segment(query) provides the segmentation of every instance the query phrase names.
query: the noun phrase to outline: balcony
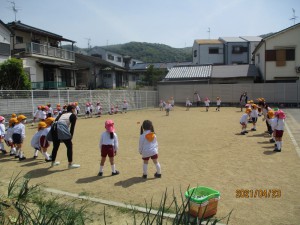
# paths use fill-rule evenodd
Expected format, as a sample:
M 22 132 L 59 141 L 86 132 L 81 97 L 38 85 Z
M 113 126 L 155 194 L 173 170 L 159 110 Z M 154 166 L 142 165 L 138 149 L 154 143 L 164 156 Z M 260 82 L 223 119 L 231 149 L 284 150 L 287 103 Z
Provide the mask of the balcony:
M 30 55 L 33 56 L 51 58 L 60 59 L 64 61 L 71 62 L 75 62 L 75 52 L 67 50 L 46 45 L 39 44 L 37 43 L 32 42 L 30 43 L 26 43 L 25 52 L 25 53 Z
M 39 89 L 42 90 L 48 90 L 55 89 L 53 90 L 60 89 L 66 89 L 66 82 L 60 82 L 48 81 L 46 82 L 31 82 L 31 86 L 33 90 Z

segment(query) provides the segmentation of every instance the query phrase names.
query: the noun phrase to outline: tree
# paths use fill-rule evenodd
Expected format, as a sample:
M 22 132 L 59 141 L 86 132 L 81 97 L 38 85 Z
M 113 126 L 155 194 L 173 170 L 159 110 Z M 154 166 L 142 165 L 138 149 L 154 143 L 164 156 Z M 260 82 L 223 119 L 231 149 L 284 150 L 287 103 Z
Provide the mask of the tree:
M 21 59 L 12 58 L 5 61 L 1 64 L 0 65 L 0 89 L 3 90 L 30 90 L 31 88 L 31 84 L 29 79 L 26 73 L 23 68 L 22 61 Z
M 150 65 L 147 69 L 144 79 L 144 81 L 148 84 L 146 85 L 152 86 L 156 86 L 159 81 L 160 81 L 166 76 L 167 72 L 161 69 L 157 69 L 152 65 Z

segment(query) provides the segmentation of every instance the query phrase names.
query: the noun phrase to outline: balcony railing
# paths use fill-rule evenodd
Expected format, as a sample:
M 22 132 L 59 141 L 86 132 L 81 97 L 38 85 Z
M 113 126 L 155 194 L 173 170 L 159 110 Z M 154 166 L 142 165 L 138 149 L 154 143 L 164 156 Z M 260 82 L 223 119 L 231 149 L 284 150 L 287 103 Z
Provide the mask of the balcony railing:
M 31 82 L 31 86 L 33 90 L 38 89 L 44 90 L 55 89 L 65 89 L 66 87 L 66 82 L 60 82 L 48 81 L 46 82 Z
M 39 44 L 37 43 L 31 42 L 26 44 L 26 48 L 25 50 L 27 54 L 33 54 L 51 57 L 62 59 L 75 62 L 75 53 L 72 51 L 67 50 L 46 45 Z

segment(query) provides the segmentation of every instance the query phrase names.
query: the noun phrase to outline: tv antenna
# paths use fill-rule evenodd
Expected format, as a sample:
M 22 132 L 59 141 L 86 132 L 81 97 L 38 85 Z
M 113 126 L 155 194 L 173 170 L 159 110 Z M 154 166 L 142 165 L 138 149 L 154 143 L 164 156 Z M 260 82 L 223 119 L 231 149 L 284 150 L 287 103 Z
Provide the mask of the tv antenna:
M 15 15 L 15 21 L 17 21 L 16 18 L 17 13 L 19 10 L 16 6 L 16 5 L 14 1 L 7 1 L 10 2 L 12 4 L 11 8 Z
M 293 17 L 291 18 L 290 19 L 290 20 L 294 20 L 294 24 L 295 26 L 296 19 L 299 17 L 295 15 L 295 10 L 296 9 L 292 8 L 293 13 Z
M 207 30 L 208 34 L 210 40 L 210 27 L 208 27 L 208 32 Z
M 91 47 L 90 42 L 91 42 L 91 38 L 84 38 L 87 40 L 88 44 L 88 49 L 92 48 Z

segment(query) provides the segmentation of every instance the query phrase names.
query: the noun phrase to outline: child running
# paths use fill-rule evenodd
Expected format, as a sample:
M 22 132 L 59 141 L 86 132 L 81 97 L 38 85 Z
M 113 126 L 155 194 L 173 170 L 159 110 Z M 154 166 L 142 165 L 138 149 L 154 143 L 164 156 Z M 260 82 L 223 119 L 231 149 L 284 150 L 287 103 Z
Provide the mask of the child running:
M 172 106 L 170 102 L 168 100 L 165 105 L 166 116 L 169 116 L 169 113 L 172 108 Z
M 161 167 L 158 161 L 158 144 L 153 125 L 151 121 L 147 120 L 145 120 L 141 126 L 139 144 L 139 152 L 142 156 L 143 162 L 143 174 L 142 178 L 146 179 L 147 178 L 148 170 L 148 162 L 150 158 L 151 158 L 156 168 L 156 172 L 154 175 L 155 178 L 161 178 Z
M 128 104 L 126 100 L 123 101 L 122 112 L 127 113 L 128 108 Z
M 19 158 L 19 161 L 25 160 L 26 158 L 22 150 L 22 145 L 24 141 L 25 137 L 25 125 L 27 117 L 23 115 L 19 115 L 17 118 L 18 122 L 13 128 L 13 133 L 12 138 L 13 142 L 16 146 L 16 153 L 15 158 Z
M 206 97 L 204 103 L 205 101 L 206 111 L 207 112 L 208 112 L 210 103 L 210 101 L 208 97 Z
M 189 110 L 192 104 L 188 97 L 186 99 L 186 111 L 190 111 Z
M 17 119 L 18 118 L 12 117 L 9 121 L 9 125 L 6 132 L 4 139 L 8 147 L 10 147 L 10 156 L 15 156 L 16 154 L 16 149 L 14 144 L 12 140 L 13 129 L 14 125 L 18 122 Z
M 99 146 L 101 154 L 100 170 L 98 174 L 98 176 L 103 176 L 103 169 L 106 158 L 108 156 L 110 161 L 112 172 L 111 176 L 117 175 L 120 173 L 115 167 L 114 156 L 118 155 L 117 154 L 118 148 L 118 138 L 116 133 L 115 132 L 114 124 L 113 120 L 106 120 L 105 125 L 106 131 L 102 133 Z

